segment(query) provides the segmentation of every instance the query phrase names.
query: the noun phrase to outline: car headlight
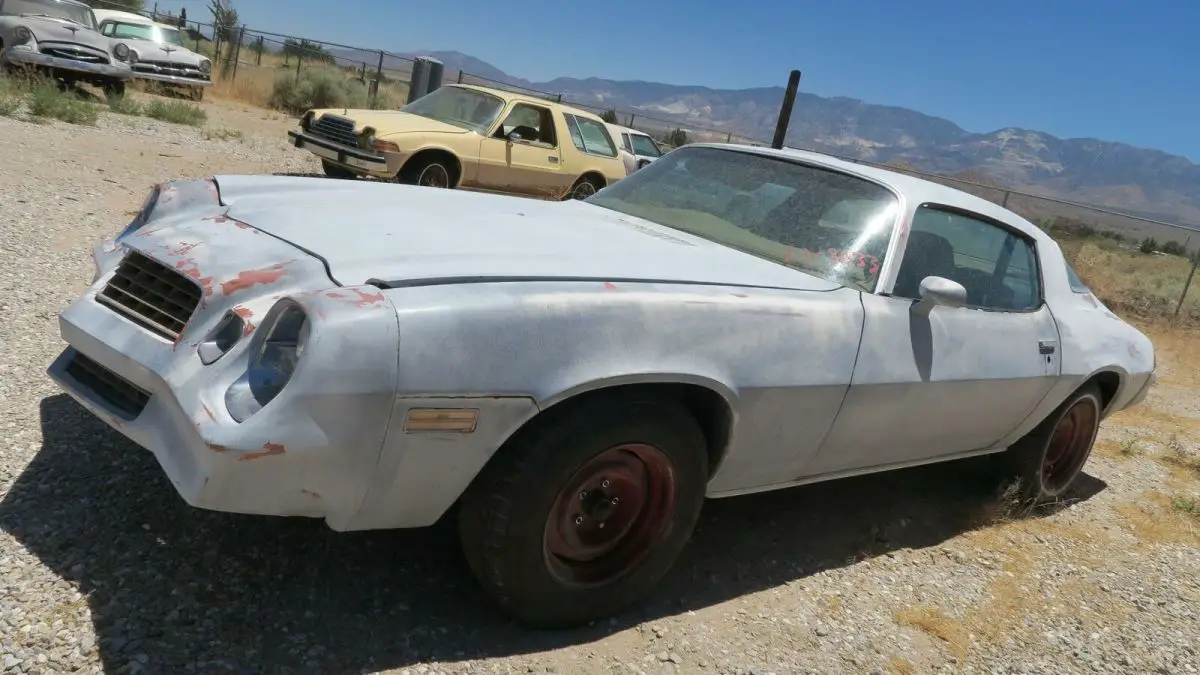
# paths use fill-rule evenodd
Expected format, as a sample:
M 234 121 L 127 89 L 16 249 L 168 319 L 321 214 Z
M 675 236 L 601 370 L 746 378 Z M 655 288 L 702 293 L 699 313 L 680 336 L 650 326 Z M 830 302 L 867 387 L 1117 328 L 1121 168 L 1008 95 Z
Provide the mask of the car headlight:
M 210 73 L 212 64 L 208 59 L 204 59 L 200 61 L 198 66 L 200 71 L 205 74 Z
M 118 43 L 113 49 L 114 56 L 123 61 L 127 59 L 130 51 L 129 47 L 123 43 Z
M 268 314 L 268 318 L 260 328 L 260 340 L 249 359 L 246 372 L 226 391 L 225 402 L 230 415 L 238 422 L 242 422 L 271 402 L 283 389 L 291 379 L 303 354 L 311 329 L 306 313 L 296 302 L 284 298 Z
M 32 38 L 32 32 L 25 26 L 17 26 L 14 31 L 14 38 L 19 43 L 29 42 Z

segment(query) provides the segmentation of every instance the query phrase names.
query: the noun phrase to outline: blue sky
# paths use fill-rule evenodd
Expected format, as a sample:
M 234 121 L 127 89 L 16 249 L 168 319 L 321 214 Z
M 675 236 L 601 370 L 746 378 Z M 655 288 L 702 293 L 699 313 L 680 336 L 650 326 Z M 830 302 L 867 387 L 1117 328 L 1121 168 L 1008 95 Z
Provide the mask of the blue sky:
M 563 76 L 634 79 L 725 88 L 783 85 L 791 68 L 803 70 L 802 90 L 824 96 L 843 95 L 944 117 L 971 131 L 983 132 L 1010 126 L 1034 129 L 1065 137 L 1094 137 L 1164 150 L 1199 162 L 1200 66 L 1200 3 L 1193 0 L 1006 0 L 1002 3 L 937 0 L 739 0 L 608 0 L 595 4 L 542 0 L 502 3 L 479 0 L 287 0 L 232 0 L 248 27 L 391 51 L 456 50 L 478 57 L 513 75 L 541 81 Z M 159 8 L 187 7 L 191 20 L 208 20 L 207 0 L 159 0 Z

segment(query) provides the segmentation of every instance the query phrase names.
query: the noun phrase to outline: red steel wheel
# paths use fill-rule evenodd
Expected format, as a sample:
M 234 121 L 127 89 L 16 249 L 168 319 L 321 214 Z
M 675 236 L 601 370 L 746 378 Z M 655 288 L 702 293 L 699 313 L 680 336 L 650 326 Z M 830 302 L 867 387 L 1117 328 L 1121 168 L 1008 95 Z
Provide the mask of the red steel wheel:
M 1060 419 L 1051 436 L 1042 463 L 1042 479 L 1048 492 L 1059 493 L 1067 488 L 1087 460 L 1097 432 L 1099 411 L 1092 399 L 1084 398 L 1075 402 Z

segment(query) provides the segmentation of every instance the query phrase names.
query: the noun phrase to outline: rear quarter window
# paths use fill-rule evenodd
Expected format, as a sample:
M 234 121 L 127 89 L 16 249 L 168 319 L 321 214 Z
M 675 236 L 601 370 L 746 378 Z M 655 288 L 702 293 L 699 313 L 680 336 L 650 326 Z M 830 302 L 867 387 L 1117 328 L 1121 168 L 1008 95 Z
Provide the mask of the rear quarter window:
M 1069 285 L 1072 291 L 1076 293 L 1086 294 L 1091 292 L 1089 287 L 1083 282 L 1069 263 L 1065 264 Z

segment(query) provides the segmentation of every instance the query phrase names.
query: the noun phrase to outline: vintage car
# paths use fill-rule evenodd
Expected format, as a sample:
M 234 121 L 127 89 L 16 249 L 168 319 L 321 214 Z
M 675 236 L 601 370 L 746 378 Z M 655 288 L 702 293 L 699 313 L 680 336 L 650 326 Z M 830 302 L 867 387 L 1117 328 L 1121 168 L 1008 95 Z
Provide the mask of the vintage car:
M 184 34 L 178 27 L 156 22 L 150 18 L 136 13 L 104 9 L 93 9 L 101 33 L 113 40 L 129 44 L 135 58 L 131 59 L 134 78 L 181 90 L 193 100 L 201 100 L 207 87 L 212 85 L 211 75 L 212 65 L 209 59 L 187 48 L 184 42 Z
M 1058 499 L 1070 490 L 1090 454 L 1101 420 L 1144 399 L 1157 364 L 1151 340 L 1108 310 L 1075 275 L 1054 239 L 1008 209 L 936 183 L 807 152 L 695 143 L 678 149 L 584 201 L 563 202 L 312 177 L 228 176 L 166 183 L 152 190 L 140 212 L 118 235 L 97 245 L 95 281 L 59 317 L 66 348 L 48 370 L 58 385 L 103 421 L 153 453 L 183 500 L 196 507 L 237 513 L 319 517 L 336 531 L 419 527 L 455 521 L 470 568 L 497 605 L 531 626 L 568 627 L 615 613 L 650 592 L 689 540 L 706 497 L 717 498 L 973 456 L 1032 501 Z
M 320 157 L 327 176 L 343 178 L 367 176 L 427 187 L 460 188 L 559 199 L 584 199 L 627 175 L 603 121 L 594 114 L 541 98 L 478 86 L 453 84 L 444 86 L 395 111 L 335 109 L 306 111 L 300 122 L 300 129 L 287 131 L 292 144 Z
M 0 0 L 0 67 L 7 73 L 18 69 L 42 73 L 68 85 L 83 82 L 101 87 L 107 96 L 120 96 L 124 94 L 126 81 L 133 75 L 129 62 L 134 58 L 130 45 L 123 41 L 111 41 L 99 33 L 92 10 L 86 4 L 72 0 Z
M 610 123 L 605 123 L 609 129 L 625 159 L 628 173 L 632 173 L 638 169 L 643 168 L 663 155 L 664 151 L 649 134 L 632 128 Z

